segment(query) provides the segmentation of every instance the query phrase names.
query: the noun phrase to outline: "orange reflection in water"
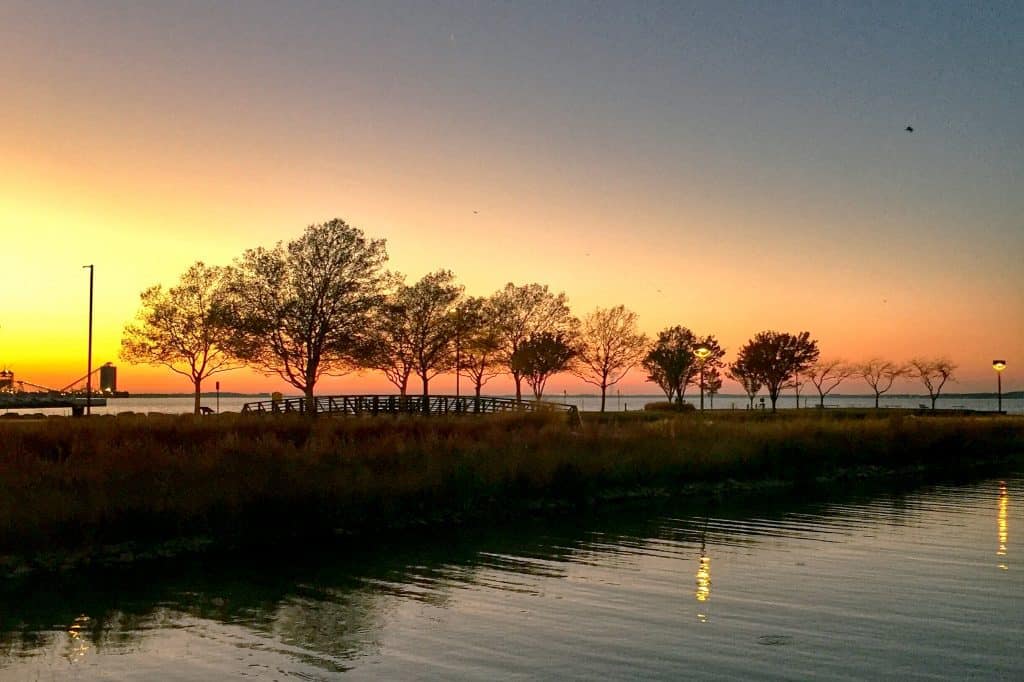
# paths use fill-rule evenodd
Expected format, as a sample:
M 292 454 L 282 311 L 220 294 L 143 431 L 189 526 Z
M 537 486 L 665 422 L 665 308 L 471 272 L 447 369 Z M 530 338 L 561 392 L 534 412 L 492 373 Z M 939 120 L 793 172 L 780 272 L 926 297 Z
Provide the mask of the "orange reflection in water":
M 1008 535 L 1008 491 L 1005 482 L 1001 482 L 1000 487 L 997 516 L 998 542 L 997 557 L 1007 557 Z M 998 565 L 1002 570 L 1008 570 L 1008 564 L 1004 560 Z

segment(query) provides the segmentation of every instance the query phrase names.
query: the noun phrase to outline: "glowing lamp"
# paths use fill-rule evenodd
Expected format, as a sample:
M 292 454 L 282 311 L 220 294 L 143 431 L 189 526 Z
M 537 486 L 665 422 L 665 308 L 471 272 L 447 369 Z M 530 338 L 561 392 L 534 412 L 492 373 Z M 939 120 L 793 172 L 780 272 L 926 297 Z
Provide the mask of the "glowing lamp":
M 993 360 L 992 365 L 997 374 L 997 387 L 998 405 L 997 409 L 998 413 L 1002 414 L 1001 397 L 1001 374 L 1006 368 L 1006 360 Z

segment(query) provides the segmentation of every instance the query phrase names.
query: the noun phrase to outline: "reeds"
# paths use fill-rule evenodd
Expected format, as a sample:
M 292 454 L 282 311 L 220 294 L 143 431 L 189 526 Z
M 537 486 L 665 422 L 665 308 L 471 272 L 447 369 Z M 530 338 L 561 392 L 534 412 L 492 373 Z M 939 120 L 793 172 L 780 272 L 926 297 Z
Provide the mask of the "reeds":
M 944 469 L 1024 451 L 1024 420 L 1009 418 L 910 417 L 900 416 L 858 420 L 827 418 L 811 412 L 808 416 L 783 419 L 741 414 L 707 416 L 691 414 L 585 419 L 583 428 L 571 429 L 560 415 L 498 415 L 481 418 L 304 419 L 300 417 L 157 417 L 25 420 L 0 423 L 0 553 L 201 535 L 256 538 L 430 522 L 447 518 L 549 504 L 574 504 L 642 486 L 672 490 L 692 483 L 737 480 L 810 480 L 848 468 L 925 466 Z

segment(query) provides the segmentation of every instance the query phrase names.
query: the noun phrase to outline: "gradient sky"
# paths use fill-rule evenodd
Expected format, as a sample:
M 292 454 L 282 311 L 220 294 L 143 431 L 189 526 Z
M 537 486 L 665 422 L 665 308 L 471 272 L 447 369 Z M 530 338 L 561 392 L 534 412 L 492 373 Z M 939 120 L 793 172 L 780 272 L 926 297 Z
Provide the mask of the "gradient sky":
M 471 294 L 488 294 L 508 282 L 540 281 L 567 293 L 577 314 L 621 302 L 636 311 L 649 334 L 674 323 L 717 335 L 730 354 L 759 330 L 812 331 L 827 358 L 948 356 L 960 366 L 958 390 L 993 390 L 992 358 L 1009 360 L 1003 386 L 1020 389 L 1024 348 L 1024 3 L 446 2 L 0 2 L 0 227 L 4 248 L 0 279 L 0 362 L 28 379 L 59 387 L 84 374 L 88 263 L 96 264 L 95 363 L 117 359 L 121 330 L 136 312 L 139 292 L 152 283 L 172 284 L 195 259 L 224 265 L 246 248 L 295 238 L 307 224 L 339 217 L 388 242 L 390 266 L 414 278 L 439 267 L 452 268 Z M 120 383 L 130 391 L 190 389 L 169 371 L 121 364 Z M 220 377 L 226 390 L 275 390 L 282 384 L 245 371 Z M 324 391 L 388 390 L 381 377 L 347 377 L 325 382 Z M 656 392 L 636 372 L 622 390 Z M 579 381 L 558 376 L 548 390 L 579 389 Z M 841 390 L 867 391 L 858 381 Z

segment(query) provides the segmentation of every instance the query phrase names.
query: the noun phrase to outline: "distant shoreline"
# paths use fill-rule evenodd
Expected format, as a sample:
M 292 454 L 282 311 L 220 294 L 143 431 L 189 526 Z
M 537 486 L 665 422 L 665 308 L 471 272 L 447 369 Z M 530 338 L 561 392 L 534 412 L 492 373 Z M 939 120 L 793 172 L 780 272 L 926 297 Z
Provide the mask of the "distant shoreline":
M 216 398 L 218 394 L 222 398 L 271 398 L 272 392 L 250 393 L 205 391 L 200 394 L 202 398 Z M 980 392 L 976 393 L 944 393 L 939 396 L 939 400 L 958 399 L 996 400 L 999 395 L 994 392 Z M 130 392 L 129 398 L 194 398 L 194 393 L 138 393 Z M 902 393 L 887 393 L 880 396 L 880 400 L 897 399 L 931 400 L 927 394 Z M 610 400 L 618 398 L 647 398 L 664 400 L 664 393 L 615 394 L 610 392 L 605 399 Z M 590 393 L 557 394 L 553 393 L 545 396 L 545 400 L 557 402 L 559 398 L 583 398 L 600 399 L 600 394 Z M 837 399 L 875 400 L 874 394 L 857 394 L 831 393 L 825 397 L 826 400 Z M 714 399 L 737 399 L 748 400 L 748 396 L 743 394 L 717 393 Z M 1007 400 L 1024 399 L 1024 391 L 1002 392 L 1002 399 Z M 818 399 L 818 394 L 803 392 L 800 397 L 804 399 Z M 496 393 L 491 395 L 502 397 L 515 397 L 510 393 Z M 699 399 L 699 393 L 687 394 L 686 399 Z M 299 397 L 299 393 L 282 393 L 286 397 Z M 779 398 L 793 398 L 793 393 L 785 393 Z M 372 394 L 373 392 L 348 392 L 353 395 L 362 394 Z M 451 393 L 443 392 L 434 392 L 439 395 L 447 395 Z M 318 393 L 318 395 L 335 395 L 332 393 Z M 411 390 L 410 395 L 419 395 Z

